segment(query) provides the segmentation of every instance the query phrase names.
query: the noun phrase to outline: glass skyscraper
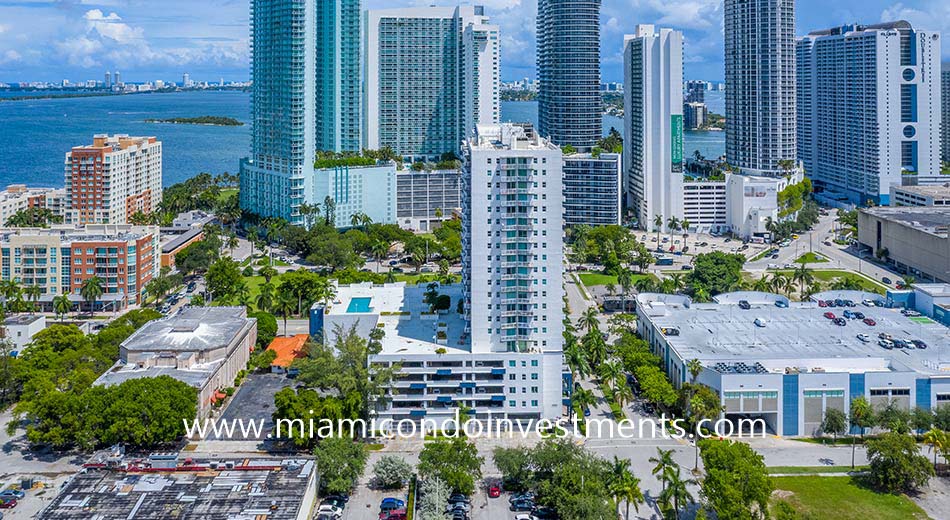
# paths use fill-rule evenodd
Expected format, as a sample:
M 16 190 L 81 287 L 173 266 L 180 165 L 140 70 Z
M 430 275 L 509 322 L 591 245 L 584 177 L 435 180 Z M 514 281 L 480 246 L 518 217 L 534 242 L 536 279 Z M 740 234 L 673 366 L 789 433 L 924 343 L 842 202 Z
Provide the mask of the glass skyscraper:
M 252 117 L 251 156 L 242 160 L 240 172 L 240 202 L 242 209 L 264 217 L 280 217 L 293 222 L 292 216 L 302 201 L 304 177 L 312 170 L 314 143 L 314 69 L 315 61 L 312 29 L 315 25 L 314 1 L 309 0 L 251 0 L 251 78 L 253 82 L 251 109 Z
M 481 6 L 406 8 L 367 11 L 364 23 L 364 148 L 377 149 L 390 146 L 397 154 L 416 160 L 436 158 L 445 153 L 460 154 L 462 140 L 472 132 L 477 124 L 497 123 L 499 119 L 499 32 L 497 26 L 490 25 Z
M 337 151 L 357 151 L 361 150 L 360 133 L 361 116 L 360 111 L 361 90 L 360 79 L 360 0 L 317 0 L 316 5 L 316 85 L 315 89 L 316 101 L 315 144 L 316 150 Z
M 537 70 L 539 83 L 538 106 L 539 133 L 559 145 L 571 145 L 582 151 L 592 148 L 602 136 L 603 104 L 600 91 L 600 0 L 538 0 L 537 31 Z
M 763 175 L 781 175 L 785 173 L 779 165 L 781 161 L 789 160 L 794 161 L 796 157 L 796 116 L 795 35 L 794 0 L 725 0 L 724 11 L 726 98 L 726 153 L 728 163 L 750 174 Z

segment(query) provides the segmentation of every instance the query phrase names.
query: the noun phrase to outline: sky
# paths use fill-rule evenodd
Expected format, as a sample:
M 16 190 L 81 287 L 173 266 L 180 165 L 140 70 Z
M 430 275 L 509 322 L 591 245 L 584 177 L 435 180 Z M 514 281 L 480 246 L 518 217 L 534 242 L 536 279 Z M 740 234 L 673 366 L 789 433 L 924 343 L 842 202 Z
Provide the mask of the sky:
M 159 79 L 180 81 L 183 73 L 189 73 L 192 79 L 239 81 L 248 79 L 248 26 L 249 0 L 0 0 L 0 82 L 102 79 L 106 70 L 120 70 L 124 81 L 139 82 Z M 649 23 L 684 31 L 685 78 L 718 81 L 723 78 L 722 49 L 722 0 L 603 0 L 601 19 L 602 81 L 622 81 L 622 36 L 633 32 L 636 24 Z M 909 0 L 902 2 L 875 0 L 798 0 L 796 7 L 796 33 L 800 35 L 845 23 L 874 23 L 905 18 L 917 27 L 950 34 L 950 2 L 943 0 Z M 502 79 L 507 81 L 535 76 L 535 20 L 537 0 L 485 0 L 473 3 L 484 5 L 493 22 L 502 28 Z M 420 5 L 455 5 L 460 2 L 437 0 L 363 0 L 364 9 Z M 950 56 L 949 38 L 944 38 L 943 54 Z

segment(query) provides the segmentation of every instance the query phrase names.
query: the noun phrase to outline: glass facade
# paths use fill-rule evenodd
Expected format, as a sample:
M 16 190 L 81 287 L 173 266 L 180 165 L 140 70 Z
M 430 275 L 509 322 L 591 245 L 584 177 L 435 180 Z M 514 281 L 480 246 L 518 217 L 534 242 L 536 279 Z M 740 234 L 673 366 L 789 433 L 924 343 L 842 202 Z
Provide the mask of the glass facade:
M 602 136 L 602 123 L 603 105 L 600 90 L 600 0 L 539 0 L 537 20 L 537 69 L 539 85 L 538 106 L 539 133 L 558 145 L 571 145 L 581 150 L 589 150 Z

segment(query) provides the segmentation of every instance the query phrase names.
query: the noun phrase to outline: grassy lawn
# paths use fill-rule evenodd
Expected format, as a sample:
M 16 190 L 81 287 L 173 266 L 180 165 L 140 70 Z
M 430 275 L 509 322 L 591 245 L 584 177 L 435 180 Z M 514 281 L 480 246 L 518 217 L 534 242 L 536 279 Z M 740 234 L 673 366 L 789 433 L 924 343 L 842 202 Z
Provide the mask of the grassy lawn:
M 799 258 L 795 260 L 795 263 L 801 264 L 802 263 L 819 263 L 828 262 L 825 258 L 812 252 L 808 252 L 800 256 Z
M 852 470 L 850 466 L 780 466 L 768 467 L 767 470 L 770 474 L 805 474 L 828 473 L 847 473 L 851 471 L 865 471 L 869 469 L 869 466 L 857 466 Z
M 905 496 L 884 494 L 877 493 L 860 485 L 860 479 L 849 477 L 832 477 L 797 476 L 793 477 L 772 477 L 778 496 L 782 497 L 798 511 L 809 518 L 843 520 L 893 520 L 924 519 L 928 518 L 924 511 Z
M 883 295 L 886 291 L 886 287 L 879 283 L 858 273 L 840 270 L 826 270 L 812 269 L 811 272 L 815 279 L 822 282 L 826 286 L 835 280 L 842 278 L 851 278 L 857 280 L 861 285 L 862 290 Z M 790 270 L 779 270 L 770 272 L 777 272 L 789 277 L 794 272 Z
M 218 202 L 222 202 L 227 199 L 230 195 L 238 193 L 239 189 L 237 188 L 228 188 L 220 190 L 217 199 Z
M 592 272 L 583 272 L 581 273 L 577 273 L 577 275 L 583 285 L 587 287 L 612 284 L 619 287 L 616 276 Z M 651 274 L 638 274 L 636 273 L 632 275 L 632 283 L 635 283 L 639 280 L 645 278 L 656 278 Z

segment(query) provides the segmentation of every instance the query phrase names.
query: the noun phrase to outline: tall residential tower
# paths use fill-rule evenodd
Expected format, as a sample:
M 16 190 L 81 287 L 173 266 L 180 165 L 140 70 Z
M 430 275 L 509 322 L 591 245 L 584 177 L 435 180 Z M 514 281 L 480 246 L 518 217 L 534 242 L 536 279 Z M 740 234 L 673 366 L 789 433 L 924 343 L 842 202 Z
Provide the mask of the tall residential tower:
M 316 25 L 314 3 L 308 0 L 251 0 L 251 77 L 253 84 L 251 101 L 252 121 L 251 156 L 241 161 L 240 182 L 240 204 L 242 209 L 264 217 L 280 217 L 292 222 L 299 222 L 299 207 L 303 200 L 304 179 L 313 171 L 314 151 L 314 86 L 316 56 L 312 28 Z
M 811 33 L 797 41 L 798 111 L 798 157 L 817 187 L 846 196 L 851 203 L 887 205 L 891 186 L 906 184 L 926 184 L 939 178 L 940 118 L 940 44 L 939 35 L 933 32 L 916 30 L 906 21 L 866 26 L 848 25 Z
M 447 153 L 460 155 L 462 142 L 474 131 L 475 125 L 497 123 L 500 117 L 499 85 L 500 81 L 499 31 L 497 26 L 489 24 L 481 6 L 405 8 L 367 11 L 364 19 L 363 50 L 364 97 L 363 112 L 363 147 L 370 149 L 391 148 L 399 155 L 416 160 L 431 160 Z
M 941 106 L 941 163 L 950 163 L 950 62 L 941 64 L 941 97 L 942 101 Z
M 602 136 L 603 103 L 600 91 L 600 0 L 538 0 L 537 29 L 537 71 L 539 83 L 538 106 L 539 133 L 558 145 L 571 145 L 581 151 L 590 150 Z
M 725 0 L 724 11 L 726 102 L 726 154 L 728 163 L 746 173 L 771 176 L 787 174 L 785 167 L 796 159 L 796 114 L 795 37 L 794 0 Z
M 669 29 L 655 29 L 653 25 L 639 25 L 635 34 L 626 36 L 624 50 L 625 141 L 623 152 L 623 191 L 627 207 L 632 209 L 642 229 L 667 229 L 670 218 L 683 219 L 683 107 L 682 61 L 683 33 Z M 659 217 L 663 224 L 655 227 L 654 220 Z
M 360 61 L 361 30 L 360 17 L 360 0 L 318 0 L 316 4 L 316 25 L 315 146 L 317 151 L 361 151 L 360 134 L 361 124 L 360 109 L 361 98 Z

